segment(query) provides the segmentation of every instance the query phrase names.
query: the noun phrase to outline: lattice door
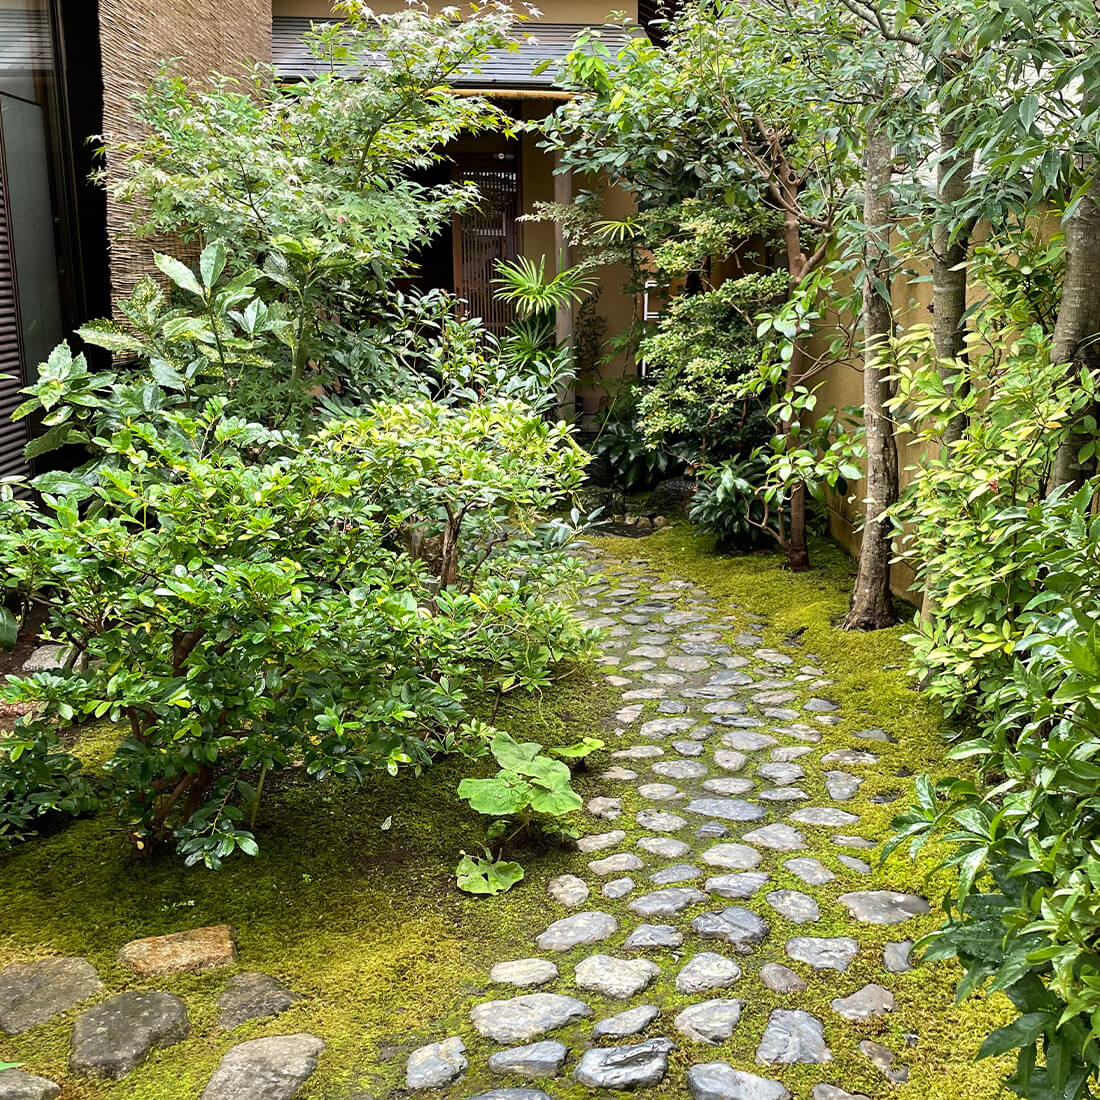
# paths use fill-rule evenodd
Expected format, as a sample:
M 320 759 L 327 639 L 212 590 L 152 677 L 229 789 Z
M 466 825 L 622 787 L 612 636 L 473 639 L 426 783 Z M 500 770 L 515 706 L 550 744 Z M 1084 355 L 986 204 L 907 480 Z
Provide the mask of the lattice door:
M 518 158 L 512 153 L 497 156 L 459 159 L 455 167 L 455 180 L 475 183 L 482 197 L 479 205 L 454 218 L 455 284 L 456 294 L 466 302 L 466 314 L 481 318 L 488 329 L 500 336 L 515 318 L 514 308 L 496 298 L 492 282 L 497 276 L 497 262 L 503 260 L 514 260 L 518 254 L 519 170 Z

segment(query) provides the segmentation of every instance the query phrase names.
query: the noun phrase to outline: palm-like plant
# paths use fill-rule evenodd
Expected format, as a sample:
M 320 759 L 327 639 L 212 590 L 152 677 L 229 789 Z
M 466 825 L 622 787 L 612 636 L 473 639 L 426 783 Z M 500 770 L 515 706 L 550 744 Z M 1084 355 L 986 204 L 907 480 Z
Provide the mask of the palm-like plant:
M 500 298 L 514 306 L 519 317 L 525 319 L 549 314 L 577 305 L 596 288 L 596 280 L 577 267 L 565 268 L 552 277 L 547 276 L 545 254 L 537 262 L 523 255 L 512 261 L 498 261 L 498 278 L 493 280 Z

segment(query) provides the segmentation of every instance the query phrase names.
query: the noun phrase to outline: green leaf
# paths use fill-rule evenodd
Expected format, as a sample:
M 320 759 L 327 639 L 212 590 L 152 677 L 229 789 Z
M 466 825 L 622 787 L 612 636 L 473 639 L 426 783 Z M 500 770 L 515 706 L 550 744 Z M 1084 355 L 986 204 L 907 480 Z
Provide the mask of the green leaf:
M 0 605 L 0 648 L 11 650 L 15 646 L 18 635 L 18 621 L 14 614 L 7 608 Z
M 189 267 L 168 254 L 154 252 L 154 260 L 158 268 L 174 283 L 182 289 L 199 297 L 203 296 L 203 288 Z
M 1015 1049 L 1033 1045 L 1042 1033 L 1053 1024 L 1054 1018 L 1048 1012 L 1034 1012 L 1023 1015 L 1011 1023 L 997 1029 L 987 1037 L 979 1049 L 977 1056 L 978 1060 L 1000 1055 Z
M 204 248 L 201 254 L 199 267 L 203 283 L 208 290 L 213 288 L 223 272 L 226 262 L 226 250 L 224 244 L 220 241 L 215 241 Z
M 462 852 L 462 857 L 456 869 L 456 875 L 458 887 L 466 892 L 478 895 L 496 895 L 509 889 L 524 878 L 523 868 L 517 863 L 508 861 L 493 861 L 489 858 L 471 857 Z
M 463 779 L 458 786 L 458 794 L 467 801 L 475 811 L 488 815 L 498 816 L 515 814 L 526 808 L 530 801 L 533 788 L 516 774 L 505 771 L 490 779 Z
M 548 750 L 556 755 L 566 759 L 582 759 L 604 748 L 606 742 L 597 738 L 586 737 L 581 741 L 571 745 L 552 747 Z

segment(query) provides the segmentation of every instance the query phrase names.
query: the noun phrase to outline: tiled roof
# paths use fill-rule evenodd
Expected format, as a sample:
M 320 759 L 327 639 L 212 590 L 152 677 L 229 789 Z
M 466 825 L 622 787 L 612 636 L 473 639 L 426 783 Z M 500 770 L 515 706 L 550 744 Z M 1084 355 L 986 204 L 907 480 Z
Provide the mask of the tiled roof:
M 580 24 L 531 23 L 516 28 L 516 51 L 493 51 L 478 71 L 464 74 L 454 81 L 455 86 L 527 89 L 547 89 L 553 87 L 557 65 L 572 48 L 576 36 L 587 28 Z M 277 74 L 286 79 L 301 79 L 317 75 L 328 70 L 328 63 L 313 56 L 303 40 L 313 23 L 324 22 L 303 17 L 277 17 L 272 18 L 272 59 Z M 627 37 L 621 27 L 605 27 L 600 34 L 610 49 L 617 50 Z M 355 65 L 345 63 L 334 66 L 335 73 L 355 78 Z M 546 60 L 552 62 L 545 71 L 537 74 L 533 71 Z

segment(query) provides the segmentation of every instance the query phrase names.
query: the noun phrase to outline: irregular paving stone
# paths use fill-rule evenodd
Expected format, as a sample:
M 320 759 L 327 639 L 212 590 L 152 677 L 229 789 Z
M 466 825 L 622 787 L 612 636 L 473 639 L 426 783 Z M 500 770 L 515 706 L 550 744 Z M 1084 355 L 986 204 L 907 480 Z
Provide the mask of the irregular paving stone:
M 688 740 L 676 740 L 672 742 L 672 748 L 683 756 L 694 757 L 702 755 L 704 748 L 699 742 Z
M 679 799 L 684 797 L 683 793 L 674 785 L 661 783 L 650 783 L 638 786 L 638 795 L 649 800 L 666 801 Z
M 694 673 L 705 671 L 710 666 L 710 662 L 705 658 L 700 656 L 690 656 L 677 654 L 667 658 L 666 663 L 669 667 L 681 672 Z
M 854 732 L 853 736 L 861 739 L 885 742 L 894 742 L 895 739 L 888 734 L 882 728 L 873 728 Z
M 781 787 L 768 789 L 760 792 L 759 798 L 766 801 L 777 802 L 789 802 L 806 800 L 810 797 L 803 789 L 795 787 Z
M 827 791 L 830 797 L 837 801 L 847 801 L 854 797 L 863 781 L 859 778 L 842 771 L 826 771 L 824 778 Z
M 770 877 L 767 873 L 755 872 L 740 872 L 709 877 L 704 886 L 705 891 L 727 898 L 744 899 L 752 897 L 760 888 L 768 882 Z
M 824 1039 L 823 1026 L 817 1018 L 807 1012 L 799 1010 L 777 1009 L 771 1013 L 763 1036 L 756 1053 L 756 1062 L 763 1064 L 822 1064 L 832 1060 L 832 1055 Z
M 883 949 L 884 964 L 887 970 L 892 973 L 905 973 L 911 969 L 910 954 L 913 944 L 911 939 L 899 942 L 887 943 Z
M 714 715 L 739 715 L 747 713 L 747 708 L 745 704 L 739 701 L 730 699 L 719 699 L 705 705 L 703 709 L 706 713 Z
M 614 820 L 620 816 L 622 811 L 622 798 L 616 797 L 599 796 L 588 801 L 585 808 L 593 816 L 607 820 Z
M 677 991 L 682 994 L 697 994 L 716 989 L 727 988 L 737 982 L 742 976 L 742 970 L 736 962 L 722 955 L 712 952 L 702 952 L 697 954 L 682 968 L 677 976 L 675 984 Z
M 639 731 L 640 735 L 648 739 L 658 739 L 685 732 L 696 724 L 696 720 L 691 718 L 675 717 L 668 717 L 651 720 L 643 724 Z
M 645 989 L 660 973 L 660 968 L 650 961 L 643 959 L 622 960 L 601 953 L 582 960 L 576 967 L 575 980 L 578 987 L 597 992 L 611 998 L 626 999 Z
M 637 841 L 637 846 L 655 855 L 675 859 L 683 856 L 690 852 L 690 847 L 686 842 L 669 837 L 643 837 Z
M 726 733 L 723 737 L 723 744 L 728 748 L 743 752 L 751 752 L 773 747 L 779 743 L 771 735 L 756 733 L 748 729 L 737 729 Z
M 632 704 L 617 711 L 614 717 L 616 721 L 623 725 L 630 725 L 640 717 L 644 711 L 644 705 L 640 704 Z
M 817 969 L 832 969 L 842 972 L 846 970 L 859 951 L 859 946 L 856 940 L 849 937 L 794 937 L 787 942 L 786 947 L 787 954 L 794 960 L 806 963 Z
M 791 1093 L 779 1082 L 734 1069 L 726 1063 L 704 1063 L 693 1066 L 687 1073 L 693 1100 L 791 1100 Z
M 573 874 L 565 874 L 553 878 L 548 885 L 548 895 L 566 908 L 574 908 L 584 903 L 589 895 L 589 887 L 583 880 Z
M 666 889 L 655 891 L 637 898 L 629 903 L 630 910 L 642 917 L 672 916 L 695 904 L 703 903 L 709 900 L 708 895 L 698 889 L 682 887 L 671 887 Z
M 758 704 L 780 704 L 790 702 L 798 698 L 798 692 L 782 690 L 769 690 L 755 693 L 752 697 L 754 702 Z
M 859 817 L 846 811 L 830 807 L 808 807 L 791 813 L 791 820 L 804 824 L 825 827 L 837 827 L 858 823 Z
M 683 863 L 679 863 L 668 866 L 648 876 L 650 880 L 654 885 L 670 885 L 693 880 L 701 876 L 702 872 L 694 865 Z
M 689 802 L 685 808 L 685 812 L 723 820 L 746 822 L 758 821 L 767 815 L 764 808 L 740 799 L 726 798 L 698 798 Z
M 767 988 L 773 992 L 785 994 L 804 991 L 807 987 L 806 982 L 795 972 L 782 964 L 769 962 L 760 969 L 760 977 Z
M 891 1082 L 895 1084 L 905 1083 L 908 1079 L 908 1067 L 903 1064 L 896 1064 L 896 1056 L 888 1048 L 870 1040 L 861 1040 L 858 1045 L 860 1050 L 877 1069 Z
M 558 967 L 552 961 L 534 958 L 530 958 L 496 963 L 490 971 L 490 978 L 492 982 L 520 987 L 534 987 L 542 985 L 558 977 Z
M 685 819 L 675 814 L 663 811 L 647 810 L 638 811 L 636 817 L 637 823 L 643 828 L 661 832 L 674 832 L 686 827 L 687 823 Z
M 619 874 L 630 871 L 638 870 L 644 867 L 643 861 L 636 855 L 625 851 L 587 863 L 589 870 L 601 877 L 612 874 Z
M 677 948 L 683 944 L 683 934 L 671 925 L 655 925 L 647 923 L 642 923 L 632 932 L 623 943 L 623 950 L 637 950 L 657 948 Z
M 831 1008 L 845 1019 L 852 1021 L 862 1021 L 892 1011 L 895 1005 L 895 999 L 893 993 L 878 984 L 870 983 L 848 997 L 832 999 Z
M 839 834 L 832 838 L 834 843 L 839 846 L 857 849 L 869 850 L 877 847 L 877 843 L 862 837 Z
M 634 889 L 635 885 L 634 880 L 627 876 L 608 881 L 604 884 L 601 891 L 604 896 L 613 899 L 624 897 Z
M 581 852 L 590 853 L 612 847 L 622 842 L 626 837 L 626 833 L 621 830 L 613 830 L 613 831 L 581 837 L 576 843 L 577 847 Z
M 812 1100 L 871 1100 L 864 1093 L 853 1094 L 830 1084 L 822 1083 L 815 1086 L 811 1093 Z
M 675 1027 L 686 1037 L 695 1041 L 715 1045 L 729 1038 L 740 1020 L 742 1005 L 739 1000 L 718 998 L 692 1005 L 680 1012 L 675 1018 Z
M 882 890 L 853 892 L 841 895 L 838 900 L 847 907 L 852 917 L 863 923 L 879 925 L 895 925 L 926 914 L 930 911 L 929 903 L 924 899 L 914 895 Z
M 629 782 L 638 779 L 638 772 L 622 767 L 616 766 L 606 770 L 601 774 L 600 778 L 608 781 L 616 781 Z
M 185 1006 L 180 999 L 166 992 L 131 992 L 116 995 L 105 1002 L 83 1012 L 75 1021 L 72 1032 L 70 1068 L 74 1073 L 83 1073 L 119 1080 L 145 1061 L 152 1049 L 171 1046 L 185 1039 L 190 1029 Z
M 666 714 L 681 714 L 685 713 L 687 709 L 687 705 L 683 700 L 677 699 L 666 699 L 659 703 L 657 709 L 659 713 Z
M 218 998 L 219 1026 L 230 1030 L 249 1020 L 278 1015 L 290 1007 L 301 998 L 272 976 L 263 973 L 247 972 L 233 976 Z
M 236 959 L 232 930 L 228 925 L 222 924 L 132 941 L 124 945 L 118 953 L 118 961 L 138 977 L 157 977 L 185 972 L 204 971 L 231 965 Z
M 704 939 L 719 939 L 729 944 L 742 953 L 749 953 L 753 945 L 762 941 L 769 934 L 770 925 L 756 914 L 742 907 L 733 906 L 716 913 L 707 913 L 695 918 L 691 927 Z
M 803 836 L 799 831 L 785 824 L 772 824 L 754 830 L 745 834 L 742 839 L 751 844 L 781 851 L 793 851 L 805 848 L 806 844 Z
M 826 867 L 817 859 L 810 857 L 797 857 L 784 861 L 783 867 L 809 885 L 823 885 L 832 881 L 836 878 L 835 874 Z
M 667 1075 L 668 1053 L 676 1047 L 669 1039 L 659 1038 L 631 1046 L 590 1049 L 584 1053 L 573 1075 L 578 1082 L 590 1087 L 625 1089 L 658 1084 Z
M 728 835 L 728 828 L 720 822 L 712 821 L 701 825 L 694 831 L 694 836 L 699 839 L 718 839 Z
M 768 718 L 783 721 L 789 721 L 797 718 L 799 713 L 789 708 L 772 706 L 763 708 L 763 714 Z
M 860 750 L 844 749 L 832 750 L 821 758 L 822 763 L 827 764 L 837 763 L 849 766 L 865 764 L 870 765 L 877 763 L 879 758 L 874 754 Z
M 744 753 L 727 749 L 720 749 L 715 752 L 714 761 L 717 766 L 727 771 L 734 772 L 740 771 L 745 767 L 748 758 Z
M 808 746 L 780 746 L 773 749 L 770 755 L 771 761 L 782 763 L 789 762 L 797 760 L 814 750 Z
M 53 1081 L 15 1069 L 0 1071 L 0 1100 L 56 1100 L 60 1093 L 60 1087 Z
M 730 869 L 741 869 L 750 870 L 754 868 L 761 862 L 762 856 L 757 850 L 744 844 L 733 842 L 726 842 L 714 846 L 701 853 L 701 860 L 710 865 Z
M 452 1036 L 446 1040 L 421 1047 L 410 1054 L 406 1066 L 406 1087 L 411 1090 L 441 1088 L 451 1083 L 463 1074 L 469 1065 L 465 1053 L 465 1046 L 460 1037 Z
M 557 994 L 537 993 L 504 1000 L 493 1000 L 476 1005 L 471 1009 L 470 1017 L 474 1027 L 482 1036 L 499 1043 L 524 1042 L 593 1014 L 587 1004 L 575 998 Z
M 750 780 L 733 776 L 708 779 L 702 785 L 704 790 L 726 796 L 744 794 L 751 790 L 755 784 Z
M 777 784 L 784 785 L 796 782 L 805 777 L 805 770 L 800 766 L 793 763 L 781 763 L 771 762 L 761 765 L 757 770 L 758 775 Z
M 766 898 L 769 905 L 785 918 L 797 924 L 812 923 L 820 919 L 820 909 L 817 902 L 811 897 L 799 891 L 791 890 L 778 890 L 767 893 Z
M 600 1021 L 593 1027 L 592 1037 L 596 1039 L 605 1037 L 624 1038 L 641 1032 L 660 1015 L 660 1008 L 652 1005 L 642 1005 L 617 1014 Z
M 837 857 L 839 862 L 848 869 L 862 874 L 870 874 L 872 869 L 869 863 L 856 857 L 840 853 Z
M 541 950 L 566 951 L 575 946 L 593 943 L 607 939 L 618 929 L 618 923 L 614 917 L 609 914 L 597 911 L 587 911 L 563 918 L 553 923 L 537 937 L 535 942 Z
M 829 700 L 815 697 L 808 700 L 804 705 L 804 709 L 813 713 L 827 714 L 838 710 L 838 704 Z
M 554 1076 L 559 1072 L 568 1054 L 568 1048 L 561 1042 L 550 1040 L 544 1040 L 538 1042 L 493 1053 L 488 1060 L 488 1065 L 491 1072 L 504 1074 L 513 1073 L 533 1078 Z
M 684 677 L 680 675 L 672 673 L 650 672 L 642 674 L 642 679 L 646 682 L 661 686 L 671 687 L 681 685 L 686 682 Z
M 634 746 L 626 749 L 614 751 L 611 755 L 613 758 L 622 759 L 647 759 L 660 757 L 664 755 L 664 750 L 657 746 L 644 745 L 642 746 Z
M 653 765 L 651 769 L 654 773 L 677 780 L 685 780 L 701 778 L 709 774 L 706 766 L 698 762 L 682 760 L 673 760 L 671 761 L 661 761 Z
M 45 1022 L 83 1000 L 96 995 L 105 989 L 94 968 L 86 959 L 74 957 L 50 957 L 31 962 L 16 962 L 0 971 L 0 1030 L 13 1036 Z
M 291 1100 L 316 1069 L 319 1056 L 326 1046 L 322 1040 L 309 1033 L 283 1036 L 271 1036 L 246 1042 L 232 1048 L 223 1058 L 204 1091 L 201 1100 Z

